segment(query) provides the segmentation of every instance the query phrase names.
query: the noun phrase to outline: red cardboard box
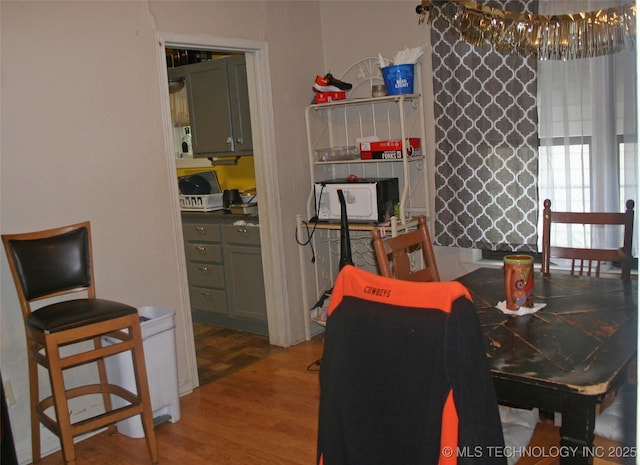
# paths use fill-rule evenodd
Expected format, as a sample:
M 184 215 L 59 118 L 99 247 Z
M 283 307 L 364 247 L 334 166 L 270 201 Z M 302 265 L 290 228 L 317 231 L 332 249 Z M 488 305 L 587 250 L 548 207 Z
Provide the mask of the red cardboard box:
M 361 160 L 376 159 L 403 159 L 402 148 L 402 144 L 401 140 L 394 140 L 392 141 L 362 142 L 360 145 Z M 408 157 L 422 156 L 421 139 L 419 138 L 408 138 Z
M 346 92 L 315 92 L 314 103 L 325 103 L 332 102 L 338 100 L 342 100 L 346 98 Z

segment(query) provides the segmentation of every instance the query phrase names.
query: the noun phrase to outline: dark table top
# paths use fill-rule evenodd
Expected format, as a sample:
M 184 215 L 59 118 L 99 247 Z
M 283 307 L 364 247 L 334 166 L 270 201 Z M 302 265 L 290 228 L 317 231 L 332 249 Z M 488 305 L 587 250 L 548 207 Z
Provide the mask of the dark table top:
M 610 390 L 633 358 L 637 349 L 637 280 L 625 281 L 619 279 L 576 277 L 560 273 L 545 277 L 537 271 L 535 275 L 535 302 L 547 303 L 546 307 L 533 314 L 522 316 L 506 315 L 493 306 L 504 299 L 503 269 L 481 268 L 457 279 L 469 289 L 477 308 L 485 339 L 487 355 L 494 378 L 502 379 L 590 396 L 601 396 Z

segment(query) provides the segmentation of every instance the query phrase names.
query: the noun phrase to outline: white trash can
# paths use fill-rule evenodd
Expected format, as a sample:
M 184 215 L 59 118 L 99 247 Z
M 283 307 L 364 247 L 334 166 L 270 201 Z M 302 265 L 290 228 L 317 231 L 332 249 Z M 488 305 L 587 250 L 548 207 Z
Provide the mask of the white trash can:
M 148 306 L 137 309 L 140 317 L 146 368 L 152 408 L 155 426 L 169 419 L 173 424 L 180 419 L 175 331 L 175 313 L 169 310 L 158 307 Z M 104 359 L 109 383 L 116 384 L 132 392 L 137 392 L 133 370 L 132 355 L 129 350 Z M 119 432 L 129 437 L 138 438 L 145 437 L 140 414 L 121 421 L 116 424 Z M 113 408 L 125 406 L 127 402 L 118 397 L 112 396 Z M 118 343 L 116 339 L 105 336 L 102 341 L 106 344 Z

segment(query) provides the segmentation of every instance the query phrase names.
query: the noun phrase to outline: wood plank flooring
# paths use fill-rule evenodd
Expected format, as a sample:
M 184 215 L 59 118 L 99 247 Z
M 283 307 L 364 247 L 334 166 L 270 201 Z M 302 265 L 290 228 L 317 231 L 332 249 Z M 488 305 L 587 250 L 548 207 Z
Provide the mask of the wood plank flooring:
M 179 422 L 160 424 L 156 430 L 161 465 L 313 465 L 315 461 L 319 391 L 317 367 L 315 363 L 322 356 L 322 337 L 316 338 L 287 349 L 276 350 L 262 359 L 196 389 L 192 393 L 181 398 L 181 418 Z M 144 439 L 134 439 L 118 434 L 111 436 L 101 433 L 77 444 L 77 465 L 150 465 Z M 559 435 L 557 427 L 540 423 L 529 446 L 549 447 L 558 445 Z M 517 465 L 558 465 L 557 457 L 524 457 Z M 58 452 L 42 459 L 41 465 L 63 465 L 62 454 Z M 609 465 L 623 463 L 594 459 L 594 465 Z
M 196 389 L 192 393 L 181 398 L 181 418 L 178 422 L 161 424 L 155 429 L 161 465 L 267 465 L 309 465 L 315 463 L 317 416 L 319 396 L 317 366 L 313 363 L 322 356 L 322 338 L 318 338 L 284 350 L 276 350 L 269 357 Z M 132 439 L 120 434 L 110 436 L 104 432 L 76 444 L 77 465 L 150 465 L 144 439 Z M 60 465 L 64 463 L 60 451 L 42 459 L 41 465 Z
M 265 358 L 283 349 L 269 344 L 268 337 L 194 322 L 194 337 L 196 349 L 197 364 L 200 386 L 210 383 Z

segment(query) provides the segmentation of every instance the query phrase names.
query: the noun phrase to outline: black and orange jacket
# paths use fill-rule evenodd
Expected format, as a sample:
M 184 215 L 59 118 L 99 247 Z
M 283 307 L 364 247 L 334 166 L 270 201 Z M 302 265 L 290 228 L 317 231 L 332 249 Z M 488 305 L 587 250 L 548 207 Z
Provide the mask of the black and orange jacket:
M 417 283 L 386 278 L 346 265 L 338 275 L 331 298 L 325 336 L 325 344 L 320 373 L 321 396 L 320 401 L 317 461 L 326 465 L 402 465 L 505 464 L 503 437 L 495 392 L 486 357 L 478 318 L 467 289 L 457 282 Z

